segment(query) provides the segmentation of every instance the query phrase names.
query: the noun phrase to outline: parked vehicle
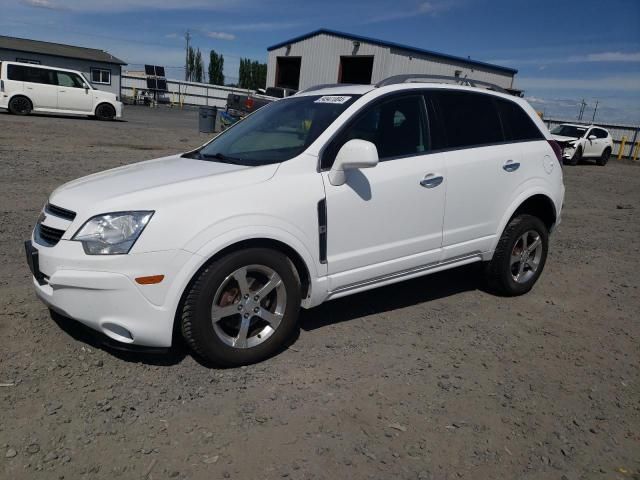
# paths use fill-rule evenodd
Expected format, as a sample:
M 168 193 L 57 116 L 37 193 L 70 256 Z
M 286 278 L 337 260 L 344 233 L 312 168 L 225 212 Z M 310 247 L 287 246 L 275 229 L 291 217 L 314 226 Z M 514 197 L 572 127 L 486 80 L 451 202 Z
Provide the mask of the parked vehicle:
M 102 120 L 110 120 L 122 117 L 122 105 L 115 94 L 95 89 L 81 72 L 60 68 L 14 62 L 0 62 L 0 108 L 8 109 L 12 113 L 18 115 L 26 115 L 32 112 L 85 115 L 90 115 Z
M 595 159 L 597 164 L 603 166 L 607 163 L 611 155 L 613 147 L 613 140 L 609 132 L 604 128 L 591 125 L 591 126 L 567 124 L 561 124 L 554 128 L 551 132 L 554 138 L 560 145 L 563 150 L 563 158 L 565 162 L 570 165 L 577 165 L 581 159 Z
M 26 246 L 36 293 L 48 306 L 122 343 L 156 347 L 170 347 L 176 330 L 199 355 L 219 364 L 238 365 L 259 361 L 279 351 L 296 332 L 300 307 L 311 308 L 326 301 L 427 274 L 481 261 L 490 287 L 502 295 L 522 295 L 531 289 L 543 271 L 549 246 L 548 236 L 559 223 L 564 194 L 560 149 L 532 108 L 522 99 L 494 91 L 425 81 L 374 86 L 354 85 L 322 88 L 273 102 L 224 131 L 204 146 L 190 152 L 117 168 L 67 183 L 53 191 Z
M 233 93 L 228 95 L 227 104 L 227 112 L 236 117 L 242 117 L 268 104 L 281 98 L 285 98 L 294 95 L 297 91 L 292 89 L 277 87 L 270 87 L 265 90 L 259 90 L 256 94 L 241 95 Z

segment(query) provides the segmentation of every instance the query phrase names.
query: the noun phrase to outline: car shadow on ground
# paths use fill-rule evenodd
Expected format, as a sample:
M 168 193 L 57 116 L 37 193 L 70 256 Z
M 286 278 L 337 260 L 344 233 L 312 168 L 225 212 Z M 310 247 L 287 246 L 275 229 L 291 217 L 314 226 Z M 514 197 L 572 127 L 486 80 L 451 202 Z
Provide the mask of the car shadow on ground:
M 146 348 L 142 347 L 128 348 L 127 345 L 118 343 L 80 323 L 50 309 L 50 314 L 53 321 L 67 334 L 75 340 L 83 343 L 95 349 L 102 350 L 119 359 L 127 362 L 136 363 L 140 363 L 158 366 L 171 366 L 179 363 L 187 356 L 188 352 L 185 346 L 180 341 L 175 347 L 169 348 Z
M 95 121 L 97 122 L 102 121 L 93 116 L 83 115 L 67 115 L 61 114 L 39 113 L 31 113 L 28 115 L 23 115 L 19 117 L 23 118 L 28 117 L 44 118 L 48 118 L 64 120 L 80 120 Z M 127 123 L 127 119 L 121 118 L 120 119 L 116 119 L 105 121 L 105 123 L 111 122 L 120 123 Z M 7 110 L 0 110 L 0 114 L 3 114 L 7 116 L 14 116 Z
M 425 276 L 424 276 L 327 302 L 315 308 L 301 311 L 300 327 L 306 331 L 312 331 L 326 326 L 351 320 L 361 317 L 395 310 L 447 297 L 467 291 L 485 290 L 477 263 Z
M 308 332 L 334 324 L 348 321 L 365 316 L 379 314 L 447 297 L 467 291 L 484 290 L 478 264 L 472 264 L 383 287 L 331 301 L 309 310 L 301 310 L 300 328 Z M 166 349 L 156 349 L 135 347 L 131 349 L 125 345 L 120 344 L 72 319 L 66 317 L 54 311 L 50 311 L 51 317 L 60 328 L 75 340 L 86 344 L 96 349 L 102 350 L 123 361 L 158 366 L 171 366 L 181 363 L 188 354 L 198 363 L 207 368 L 226 368 L 211 363 L 190 351 L 183 342 L 179 330 L 174 327 L 174 346 Z M 297 341 L 297 334 L 277 352 L 282 352 Z

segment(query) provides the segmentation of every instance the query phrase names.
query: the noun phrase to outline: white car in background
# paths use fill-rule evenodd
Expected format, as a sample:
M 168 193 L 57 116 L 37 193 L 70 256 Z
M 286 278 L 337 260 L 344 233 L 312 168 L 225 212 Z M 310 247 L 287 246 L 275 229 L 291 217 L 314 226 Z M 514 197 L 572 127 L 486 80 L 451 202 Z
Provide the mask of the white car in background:
M 607 163 L 611 155 L 613 147 L 613 140 L 609 132 L 605 129 L 601 127 L 569 124 L 560 124 L 550 131 L 554 139 L 559 143 L 563 150 L 563 158 L 565 162 L 570 165 L 577 165 L 581 159 L 595 159 L 597 164 L 603 166 Z
M 0 108 L 7 109 L 12 113 L 18 115 L 27 115 L 32 112 L 94 116 L 101 120 L 111 120 L 122 117 L 122 104 L 114 93 L 94 89 L 81 72 L 73 70 L 14 62 L 0 62 Z
M 487 281 L 494 291 L 510 296 L 528 293 L 543 271 L 549 246 L 549 235 L 560 221 L 564 192 L 560 148 L 528 102 L 504 93 L 457 85 L 406 82 L 395 77 L 375 85 L 342 85 L 310 89 L 264 106 L 196 150 L 98 173 L 68 183 L 53 191 L 25 248 L 37 295 L 52 309 L 79 321 L 122 344 L 169 348 L 178 331 L 194 351 L 216 364 L 239 365 L 260 361 L 282 349 L 297 331 L 300 307 L 310 308 L 336 298 L 474 262 L 484 262 Z

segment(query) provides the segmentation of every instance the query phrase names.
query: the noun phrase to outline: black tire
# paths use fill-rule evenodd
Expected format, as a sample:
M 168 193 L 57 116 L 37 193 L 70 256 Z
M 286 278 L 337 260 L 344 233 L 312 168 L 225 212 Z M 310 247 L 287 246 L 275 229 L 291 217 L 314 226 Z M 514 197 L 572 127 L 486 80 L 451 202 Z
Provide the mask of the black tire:
M 115 108 L 109 104 L 101 104 L 96 107 L 95 116 L 98 120 L 105 121 L 112 120 L 115 118 L 116 114 Z
M 582 148 L 578 147 L 575 152 L 572 158 L 566 161 L 568 162 L 565 162 L 569 165 L 576 166 L 581 161 L 582 157 Z
M 24 96 L 19 95 L 13 97 L 10 101 L 8 106 L 11 113 L 17 115 L 26 115 L 30 114 L 33 109 L 33 106 L 31 102 L 28 98 Z
M 605 166 L 608 162 L 610 158 L 611 154 L 611 149 L 608 147 L 606 147 L 601 156 L 601 157 L 596 160 L 597 165 L 601 166 Z
M 532 215 L 522 214 L 511 219 L 504 231 L 495 250 L 492 260 L 486 264 L 485 275 L 489 289 L 497 294 L 507 296 L 517 296 L 528 292 L 537 281 L 545 266 L 548 250 L 548 232 L 546 227 L 540 219 Z M 541 243 L 541 250 L 537 258 L 537 267 L 526 272 L 527 276 L 521 281 L 515 281 L 512 262 L 512 255 L 521 239 L 527 232 L 534 232 L 539 236 Z
M 200 272 L 192 284 L 186 296 L 181 315 L 181 327 L 183 336 L 187 344 L 200 356 L 219 366 L 237 366 L 255 363 L 263 360 L 282 350 L 297 331 L 301 297 L 300 280 L 294 266 L 287 256 L 277 251 L 263 248 L 251 248 L 232 253 L 212 263 Z M 285 292 L 284 311 L 278 325 L 265 340 L 256 340 L 262 338 L 258 333 L 250 337 L 251 331 L 245 337 L 263 342 L 247 348 L 238 348 L 225 342 L 225 333 L 213 327 L 212 309 L 216 294 L 230 282 L 229 277 L 240 268 L 254 265 L 267 267 L 278 274 Z M 234 312 L 231 316 L 227 316 L 223 322 L 237 322 L 238 338 L 243 315 Z M 259 332 L 261 319 L 257 316 L 252 316 L 249 320 L 253 326 L 254 331 Z M 244 300 L 239 294 L 239 300 L 226 304 L 234 309 Z M 265 295 L 264 301 L 269 301 Z

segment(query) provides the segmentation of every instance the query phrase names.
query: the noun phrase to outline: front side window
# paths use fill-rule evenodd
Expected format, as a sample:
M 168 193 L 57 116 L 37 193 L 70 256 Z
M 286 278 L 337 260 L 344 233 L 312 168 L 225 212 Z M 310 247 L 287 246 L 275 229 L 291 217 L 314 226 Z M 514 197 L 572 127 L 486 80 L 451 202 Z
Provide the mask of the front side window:
M 592 132 L 598 138 L 607 138 L 608 135 L 606 131 L 602 129 L 596 128 L 594 128 Z
M 57 84 L 62 87 L 79 88 L 84 88 L 84 83 L 81 79 L 79 75 L 73 73 L 57 71 Z
M 330 168 L 340 148 L 348 141 L 354 139 L 360 139 L 375 143 L 380 161 L 382 161 L 424 153 L 428 148 L 428 143 L 426 139 L 426 122 L 422 96 L 418 95 L 411 95 L 382 101 L 367 108 L 355 118 L 330 146 L 323 156 L 322 168 Z
M 438 108 L 438 120 L 442 122 L 442 126 L 446 137 L 446 148 L 460 148 L 486 145 L 505 141 L 497 109 L 491 95 L 457 91 L 439 91 L 433 90 L 428 94 Z
M 109 70 L 103 69 L 91 68 L 91 82 L 101 84 L 111 84 L 111 71 Z
M 257 166 L 283 162 L 300 154 L 310 146 L 313 141 L 350 105 L 359 97 L 358 95 L 338 96 L 315 96 L 292 97 L 271 103 L 261 108 L 215 138 L 201 149 L 185 155 L 187 157 L 252 166 Z

